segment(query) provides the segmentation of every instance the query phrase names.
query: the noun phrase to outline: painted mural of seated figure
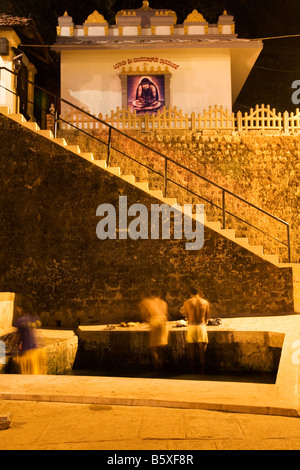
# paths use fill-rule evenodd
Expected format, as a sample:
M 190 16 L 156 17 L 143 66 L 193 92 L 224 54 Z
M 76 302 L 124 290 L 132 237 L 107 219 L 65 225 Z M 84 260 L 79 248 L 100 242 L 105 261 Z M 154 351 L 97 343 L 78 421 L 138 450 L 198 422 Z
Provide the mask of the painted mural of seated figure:
M 133 108 L 137 111 L 144 111 L 144 112 L 157 110 L 161 106 L 161 102 L 159 100 L 158 91 L 157 87 L 152 81 L 147 78 L 143 78 L 139 84 L 137 88 L 136 99 L 132 101 Z

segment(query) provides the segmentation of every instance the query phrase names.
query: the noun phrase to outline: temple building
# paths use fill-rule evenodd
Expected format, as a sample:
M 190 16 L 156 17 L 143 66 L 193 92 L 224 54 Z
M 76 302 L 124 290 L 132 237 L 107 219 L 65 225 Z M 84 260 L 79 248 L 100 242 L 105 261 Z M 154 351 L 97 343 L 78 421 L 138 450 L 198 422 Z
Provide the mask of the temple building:
M 34 87 L 30 82 L 34 83 L 36 74 L 44 68 L 47 68 L 49 75 L 49 64 L 52 68 L 53 63 L 47 48 L 32 19 L 28 18 L 12 16 L 0 13 L 0 66 L 3 70 L 0 70 L 0 106 L 7 106 L 12 112 L 16 113 L 20 112 L 28 119 L 35 120 L 34 113 Z M 15 75 L 8 72 L 4 69 L 14 72 Z
M 175 12 L 167 9 L 152 9 L 146 0 L 139 9 L 119 11 L 116 15 L 116 25 L 109 25 L 102 14 L 96 11 L 88 16 L 84 24 L 75 26 L 72 18 L 66 11 L 64 16 L 58 18 L 57 39 L 52 48 L 60 53 L 61 67 L 61 96 L 65 99 L 95 115 L 109 113 L 117 108 L 125 108 L 140 114 L 148 113 L 152 114 L 166 107 L 176 107 L 186 113 L 201 112 L 211 106 L 221 106 L 230 112 L 263 46 L 262 41 L 237 38 L 234 18 L 225 11 L 219 16 L 217 24 L 209 24 L 200 12 L 195 10 L 189 14 L 183 24 L 177 24 L 177 16 Z

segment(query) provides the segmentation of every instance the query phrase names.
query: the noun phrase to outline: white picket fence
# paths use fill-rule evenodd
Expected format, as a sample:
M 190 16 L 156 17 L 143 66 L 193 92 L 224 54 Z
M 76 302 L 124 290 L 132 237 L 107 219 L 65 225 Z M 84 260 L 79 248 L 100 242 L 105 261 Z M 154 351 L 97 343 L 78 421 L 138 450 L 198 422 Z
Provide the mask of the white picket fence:
M 269 105 L 257 105 L 254 110 L 252 107 L 249 112 L 241 113 L 243 112 L 232 113 L 220 106 L 209 107 L 209 109 L 201 114 L 197 113 L 186 114 L 179 110 L 175 107 L 166 109 L 151 115 L 147 114 L 140 115 L 123 108 L 118 108 L 109 115 L 104 116 L 100 113 L 97 117 L 106 123 L 111 125 L 116 128 L 124 131 L 129 130 L 147 132 L 161 130 L 175 130 L 198 131 L 204 130 L 237 131 L 276 131 L 288 134 L 300 131 L 300 111 L 298 108 L 295 113 L 286 112 L 277 114 L 275 109 L 271 109 Z M 80 129 L 98 132 L 106 128 L 106 126 L 94 118 L 87 115 L 83 112 L 73 109 L 61 117 L 70 124 L 63 122 L 60 123 L 60 129 L 65 130 L 74 129 L 75 126 Z

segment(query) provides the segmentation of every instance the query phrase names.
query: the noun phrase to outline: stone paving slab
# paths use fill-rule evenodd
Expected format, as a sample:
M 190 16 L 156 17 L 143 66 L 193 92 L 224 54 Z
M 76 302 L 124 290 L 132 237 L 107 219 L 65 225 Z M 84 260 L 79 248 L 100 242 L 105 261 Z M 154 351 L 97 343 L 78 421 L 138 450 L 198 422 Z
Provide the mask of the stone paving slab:
M 12 413 L 12 424 L 10 428 L 0 432 L 0 450 L 118 450 L 149 450 L 154 454 L 158 451 L 174 451 L 189 450 L 195 458 L 197 450 L 300 450 L 300 420 L 291 417 L 271 416 L 217 412 L 217 411 L 166 408 L 76 404 L 27 401 L 0 400 L 0 413 Z M 106 463 L 103 456 L 99 454 L 98 464 Z M 110 452 L 103 455 L 113 456 L 116 454 Z

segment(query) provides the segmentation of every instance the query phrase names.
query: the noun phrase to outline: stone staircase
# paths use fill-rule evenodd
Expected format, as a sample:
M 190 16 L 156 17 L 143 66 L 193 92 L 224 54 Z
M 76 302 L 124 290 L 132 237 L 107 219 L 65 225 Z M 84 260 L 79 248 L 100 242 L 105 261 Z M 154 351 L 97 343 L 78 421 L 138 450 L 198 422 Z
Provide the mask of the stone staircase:
M 235 229 L 235 238 L 248 238 L 249 246 L 263 246 L 265 255 L 277 255 L 279 262 L 288 262 L 287 233 L 287 227 L 281 223 L 239 199 L 226 192 L 226 229 Z M 222 190 L 213 183 L 214 179 L 210 178 L 212 183 L 194 175 L 176 165 L 176 161 L 188 167 L 188 163 L 177 158 L 174 162 L 168 161 L 168 175 L 179 184 L 177 186 L 168 179 L 167 190 L 168 197 L 176 198 L 179 204 L 205 204 L 206 221 L 220 222 L 220 227 L 223 227 L 222 200 Z M 164 158 L 136 144 L 131 145 L 131 141 L 120 135 L 116 140 L 114 135 L 114 144 L 111 150 L 110 165 L 120 167 L 121 174 L 131 173 L 135 175 L 135 182 L 141 182 L 148 181 L 150 188 L 160 190 L 164 185 L 163 177 L 157 174 L 164 175 Z M 81 151 L 92 152 L 95 160 L 102 160 L 107 158 L 107 146 L 99 141 L 78 132 L 59 131 L 59 135 L 66 138 L 70 143 L 79 145 Z M 97 138 L 107 141 L 107 135 L 101 133 Z M 137 163 L 129 158 L 124 157 L 123 153 L 129 155 L 142 164 Z M 187 188 L 200 196 L 196 197 L 182 188 Z M 291 253 L 294 260 L 298 259 L 296 251 Z M 151 147 L 151 142 L 147 141 L 147 145 Z M 222 185 L 216 178 L 215 181 Z M 295 249 L 295 244 L 290 248 Z
M 86 160 L 132 185 L 161 202 L 169 205 L 189 203 L 189 201 L 183 201 L 182 197 L 163 197 L 163 191 L 159 189 L 152 189 L 151 180 L 151 176 L 148 181 L 138 181 L 134 174 L 122 174 L 121 170 L 119 166 L 109 166 L 108 168 L 105 160 L 97 160 L 92 152 L 82 152 L 79 146 L 75 144 L 69 144 L 64 137 L 55 138 L 51 130 L 41 130 L 37 123 L 27 121 L 22 114 L 12 114 L 7 107 L 0 107 L 0 113 L 36 133 L 53 142 L 76 155 Z M 285 267 L 294 266 L 294 264 L 280 262 L 279 254 L 270 254 L 266 248 L 261 244 L 253 245 L 253 240 L 250 241 L 248 237 L 241 236 L 241 231 L 237 232 L 233 229 L 222 229 L 220 220 L 212 220 L 212 214 L 206 211 L 207 207 L 205 205 L 205 214 L 204 219 L 205 227 L 210 229 L 247 250 L 262 259 L 278 267 Z M 152 185 L 156 186 L 155 181 Z

